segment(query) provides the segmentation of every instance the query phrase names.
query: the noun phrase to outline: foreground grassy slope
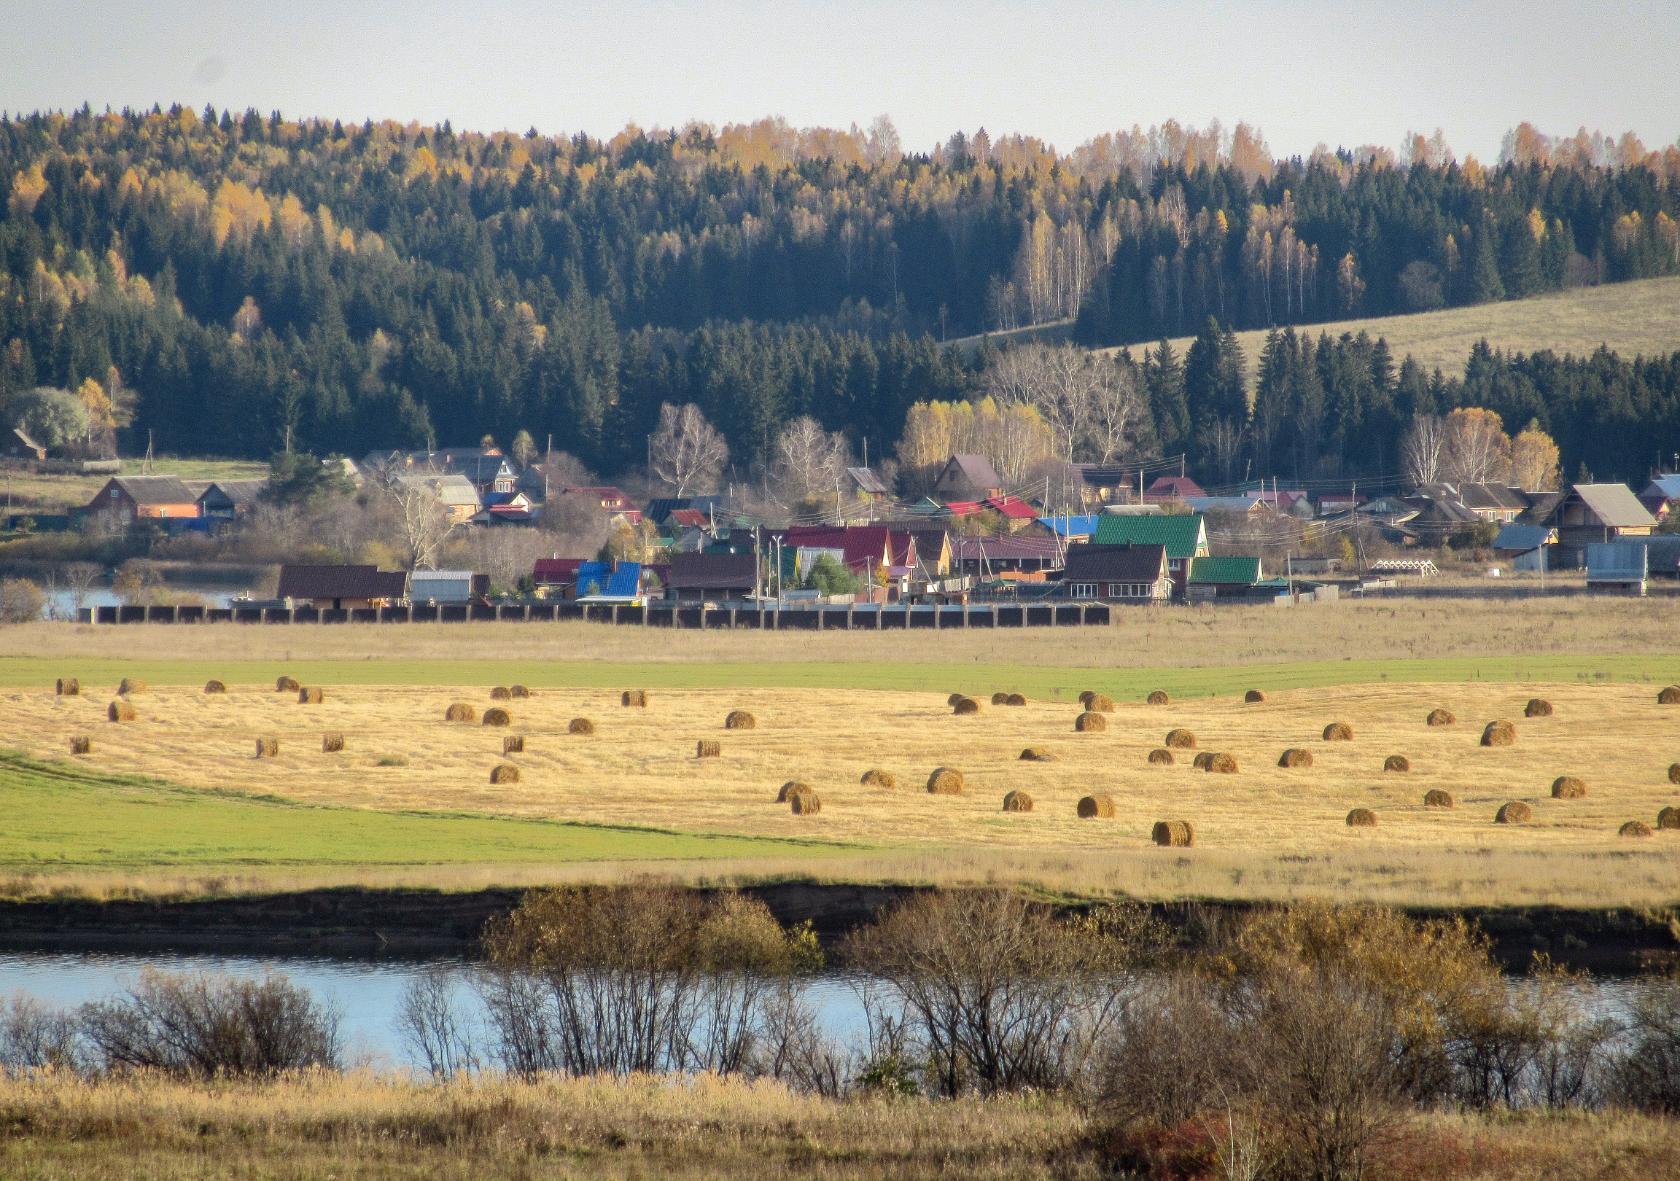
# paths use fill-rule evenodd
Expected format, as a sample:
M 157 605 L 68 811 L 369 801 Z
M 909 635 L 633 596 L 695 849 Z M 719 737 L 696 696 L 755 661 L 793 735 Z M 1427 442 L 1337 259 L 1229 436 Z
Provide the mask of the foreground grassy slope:
M 804 849 L 796 843 L 740 837 L 692 835 L 658 830 L 464 814 L 380 811 L 297 804 L 280 799 L 193 790 L 135 776 L 108 773 L 0 750 L 0 813 L 9 818 L 0 829 L 0 872 L 35 874 L 94 868 L 119 871 L 142 869 L 214 871 L 269 867 L 318 867 L 445 866 L 458 864 L 559 866 L 574 862 L 739 859 Z
M 49 513 L 60 513 L 87 503 L 108 480 L 109 476 L 27 472 L 9 467 L 0 471 L 1 508 L 8 502 L 14 510 L 33 509 Z M 189 480 L 240 480 L 265 478 L 269 469 L 266 464 L 252 461 L 193 458 L 161 457 L 153 461 L 148 472 L 143 472 L 144 462 L 138 459 L 124 460 L 123 474 L 174 476 Z
M 5 1082 L 6 1137 L 0 1137 L 0 1173 L 19 1177 L 345 1179 L 522 1177 L 585 1180 L 674 1177 L 739 1181 L 796 1181 L 1053 1178 L 1072 1181 L 1110 1176 L 1093 1150 L 1093 1118 L 1068 1100 L 1041 1094 L 949 1101 L 811 1098 L 767 1082 L 696 1079 L 489 1080 L 440 1085 L 355 1074 L 257 1083 L 184 1084 L 149 1078 L 88 1082 L 52 1077 Z M 1614 1113 L 1557 1115 L 1418 1115 L 1403 1120 L 1379 1147 L 1379 1176 L 1511 1181 L 1588 1177 L 1603 1181 L 1639 1181 L 1680 1176 L 1680 1131 L 1671 1118 Z

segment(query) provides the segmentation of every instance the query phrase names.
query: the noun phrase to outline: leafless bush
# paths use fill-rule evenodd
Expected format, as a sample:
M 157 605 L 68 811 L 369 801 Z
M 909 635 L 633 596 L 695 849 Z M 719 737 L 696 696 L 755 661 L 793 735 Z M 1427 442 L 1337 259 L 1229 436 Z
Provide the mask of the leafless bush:
M 1082 919 L 1059 919 L 1048 909 L 1007 890 L 926 893 L 901 904 L 847 939 L 848 960 L 878 979 L 881 993 L 865 1003 L 887 1006 L 893 1022 L 902 1027 L 912 1058 L 926 1065 L 924 1090 L 951 1097 L 971 1090 L 988 1094 L 1031 1087 L 1060 1088 L 1082 1081 L 1094 1049 L 1117 1018 L 1134 970 L 1157 937 L 1140 910 L 1108 907 Z
M 395 1022 L 400 1034 L 415 1056 L 435 1079 L 447 1079 L 475 1070 L 479 1064 L 470 1033 L 461 1022 L 455 1003 L 457 988 L 456 973 L 444 968 L 432 968 L 412 978 L 402 993 Z
M 337 1068 L 341 1060 L 337 1015 L 317 1003 L 306 990 L 275 974 L 256 981 L 205 975 L 178 975 L 146 970 L 137 986 L 122 998 L 88 1005 L 81 1010 L 81 1029 L 101 1065 L 107 1069 L 149 1069 L 184 1077 L 266 1075 L 309 1067 Z
M 20 995 L 9 998 L 0 1010 L 0 1068 L 9 1074 L 45 1069 L 76 1070 L 84 1064 L 74 1016 L 49 1007 L 30 997 Z
M 1649 1111 L 1671 1114 L 1680 1113 L 1680 974 L 1643 980 L 1636 989 L 1627 1029 L 1629 1042 L 1627 1052 L 1615 1065 L 1611 1093 L 1619 1103 Z
M 513 914 L 493 925 L 485 941 L 494 967 L 484 991 L 498 1058 L 507 1068 L 524 1076 L 549 1069 L 577 1074 L 708 1070 L 720 1073 L 749 1072 L 779 980 L 815 965 L 819 957 L 809 929 L 785 931 L 762 904 L 728 892 L 707 898 L 675 887 L 571 888 L 531 895 Z

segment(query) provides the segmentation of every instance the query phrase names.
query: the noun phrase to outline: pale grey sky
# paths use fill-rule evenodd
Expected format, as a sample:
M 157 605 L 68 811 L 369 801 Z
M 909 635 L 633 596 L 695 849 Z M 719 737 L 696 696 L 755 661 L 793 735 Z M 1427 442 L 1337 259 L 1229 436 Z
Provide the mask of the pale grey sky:
M 206 0 L 0 0 L 0 108 L 11 110 L 182 103 L 353 119 L 392 117 L 473 129 L 612 134 L 628 122 L 674 127 L 694 118 L 720 124 L 778 114 L 799 125 L 865 125 L 880 112 L 892 116 L 908 148 L 925 149 L 957 128 L 1035 134 L 1066 150 L 1102 131 L 1166 120 L 1258 124 L 1276 154 L 1306 153 L 1317 144 L 1398 146 L 1407 131 L 1443 129 L 1456 152 L 1493 159 L 1504 132 L 1526 118 L 1554 136 L 1584 126 L 1615 134 L 1632 128 L 1652 147 L 1680 138 L 1680 0 L 1592 3 L 1301 1 L 1282 3 L 911 2 L 543 3 L 506 0 L 237 4 Z

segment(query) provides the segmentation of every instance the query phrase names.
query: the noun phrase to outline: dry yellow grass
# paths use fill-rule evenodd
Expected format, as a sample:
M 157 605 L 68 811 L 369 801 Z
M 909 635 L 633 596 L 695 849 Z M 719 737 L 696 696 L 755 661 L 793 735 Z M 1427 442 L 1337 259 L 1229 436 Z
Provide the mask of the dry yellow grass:
M 324 710 L 302 711 L 258 685 L 230 684 L 228 695 L 207 697 L 190 686 L 158 687 L 139 722 L 105 729 L 88 764 L 208 789 L 223 788 L 354 806 L 482 811 L 616 824 L 647 822 L 682 830 L 825 839 L 889 847 L 824 869 L 830 876 L 949 880 L 1002 874 L 1055 888 L 1118 889 L 1147 896 L 1288 896 L 1326 892 L 1391 901 L 1663 902 L 1680 894 L 1680 860 L 1668 832 L 1635 848 L 1617 838 L 1619 824 L 1676 802 L 1666 771 L 1680 743 L 1674 720 L 1641 685 L 1547 685 L 1560 716 L 1520 721 L 1517 745 L 1481 749 L 1478 727 L 1427 728 L 1421 719 L 1438 702 L 1470 720 L 1513 714 L 1540 685 L 1373 685 L 1274 692 L 1264 712 L 1244 707 L 1241 695 L 1181 701 L 1170 708 L 1172 722 L 1189 725 L 1246 769 L 1239 780 L 1146 763 L 1163 721 L 1161 707 L 1120 703 L 1107 732 L 1061 743 L 1058 763 L 1021 762 L 1021 748 L 1067 731 L 1067 704 L 1035 704 L 989 714 L 984 728 L 950 714 L 940 694 L 822 690 L 674 690 L 661 693 L 657 711 L 618 711 L 612 691 L 548 691 L 521 708 L 532 751 L 508 757 L 521 770 L 521 783 L 489 785 L 486 770 L 501 758 L 501 735 L 439 721 L 456 688 L 335 687 Z M 35 757 L 59 757 L 71 736 L 96 727 L 102 706 L 95 699 L 55 697 L 50 686 L 0 698 L 0 730 Z M 943 763 L 960 766 L 968 782 L 963 796 L 881 791 L 858 782 L 864 770 L 879 766 L 914 784 Z M 759 727 L 736 733 L 726 765 L 694 761 L 695 742 L 732 706 L 752 709 Z M 1152 823 L 1164 814 L 1193 821 L 1198 845 L 1173 864 L 1149 842 Z M 796 777 L 824 797 L 821 815 L 797 817 L 771 803 L 778 785 Z M 1095 791 L 1114 796 L 1116 821 L 1096 829 L 1078 822 L 1074 802 Z M 609 717 L 598 742 L 558 738 L 578 711 Z M 1585 800 L 1552 801 L 1549 786 L 1562 769 L 1594 784 Z M 1523 826 L 1494 826 L 1494 810 L 1511 798 L 1531 802 L 1535 817 Z M 1315 766 L 1291 771 L 1276 767 L 1280 748 L 1314 743 Z M 1330 707 L 1354 727 L 1353 742 L 1316 742 Z M 1030 814 L 1001 815 L 996 802 L 1010 789 L 1028 790 L 1039 806 Z M 347 735 L 347 751 L 326 757 L 318 748 L 323 721 Z M 1451 790 L 1459 806 L 1450 812 L 1422 806 L 1424 788 Z M 704 874 L 795 872 L 789 865 L 707 866 Z M 1377 813 L 1377 830 L 1349 830 L 1343 820 L 1355 806 Z M 280 754 L 257 761 L 247 756 L 257 735 L 277 735 Z M 1382 757 L 1399 750 L 1411 760 L 1410 776 L 1383 775 Z M 401 754 L 407 766 L 378 766 L 381 757 Z
M 1670 600 L 1572 597 L 1514 603 L 1490 600 L 1354 601 L 1289 609 L 1123 609 L 1112 628 L 886 632 L 686 632 L 578 623 L 505 623 L 450 626 L 186 627 L 165 625 L 100 627 L 42 622 L 0 629 L 0 660 L 29 672 L 28 684 L 47 684 L 66 673 L 63 661 L 216 661 L 212 674 L 230 680 L 273 677 L 272 665 L 295 661 L 341 661 L 352 680 L 403 680 L 372 667 L 422 661 L 478 661 L 526 665 L 532 676 L 554 662 L 648 663 L 681 665 L 826 664 L 967 666 L 999 663 L 1025 669 L 1250 666 L 1245 689 L 1257 681 L 1267 692 L 1287 687 L 1261 665 L 1277 662 L 1416 659 L 1497 659 L 1551 655 L 1680 654 Z M 225 664 L 267 660 L 269 666 L 237 678 L 222 673 Z M 1065 687 L 1069 699 L 1087 686 L 1071 675 Z M 82 674 L 84 693 L 97 688 Z M 992 687 L 966 683 L 969 692 Z

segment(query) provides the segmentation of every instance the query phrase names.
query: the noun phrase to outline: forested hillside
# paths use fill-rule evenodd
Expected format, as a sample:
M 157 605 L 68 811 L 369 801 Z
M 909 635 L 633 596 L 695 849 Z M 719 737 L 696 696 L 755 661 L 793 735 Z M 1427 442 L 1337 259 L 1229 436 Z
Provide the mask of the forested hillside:
M 41 114 L 0 119 L 0 406 L 38 384 L 82 390 L 95 427 L 180 452 L 262 456 L 280 447 L 345 452 L 531 432 L 606 472 L 640 460 L 662 403 L 695 403 L 724 431 L 738 465 L 766 458 L 781 425 L 804 414 L 880 455 L 897 441 L 912 403 L 959 399 L 978 389 L 984 355 L 964 362 L 938 347 L 939 338 L 1077 314 L 1080 339 L 1101 344 L 1196 331 L 1210 315 L 1228 327 L 1265 326 L 1512 297 L 1552 286 L 1680 272 L 1680 151 L 1586 136 L 1554 143 L 1520 128 L 1500 165 L 1454 164 L 1441 141 L 1418 140 L 1407 162 L 1370 150 L 1275 162 L 1252 130 L 1161 128 L 1106 136 L 1062 155 L 1033 139 L 957 135 L 932 153 L 907 153 L 884 119 L 865 131 L 797 131 L 780 122 L 596 138 L 466 134 L 444 127 L 286 120 L 277 115 L 153 108 L 150 112 Z

